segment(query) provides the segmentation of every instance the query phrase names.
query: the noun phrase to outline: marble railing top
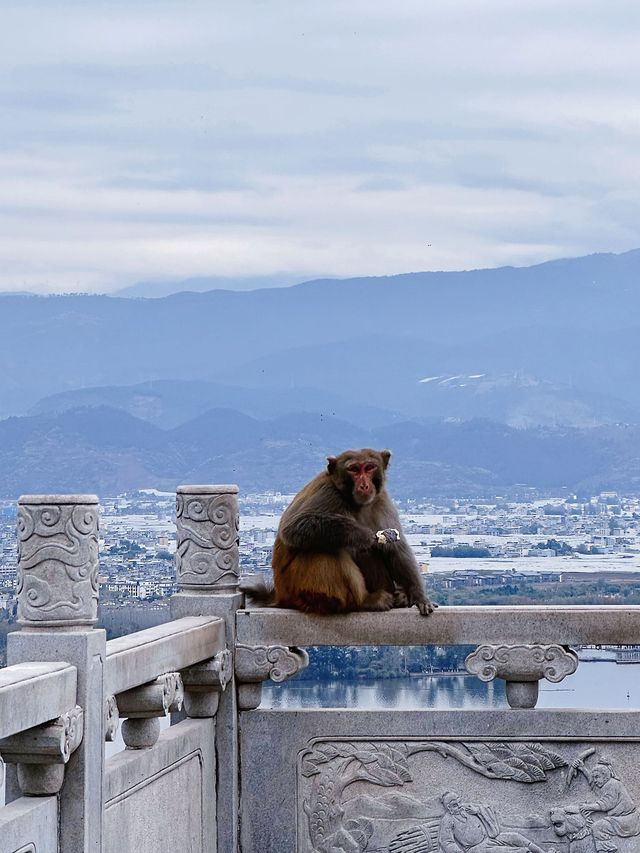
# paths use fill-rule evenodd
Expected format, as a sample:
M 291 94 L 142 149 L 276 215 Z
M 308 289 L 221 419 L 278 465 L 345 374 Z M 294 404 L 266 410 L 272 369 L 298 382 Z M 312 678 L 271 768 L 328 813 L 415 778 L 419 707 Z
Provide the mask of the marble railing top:
M 166 673 L 178 671 L 211 658 L 225 648 L 225 628 L 223 619 L 215 617 L 185 617 L 106 642 L 107 652 L 105 664 L 105 696 L 119 693 L 149 682 Z
M 18 504 L 39 505 L 74 504 L 98 504 L 99 500 L 98 496 L 94 494 L 50 494 L 46 495 L 40 494 L 34 495 L 26 494 L 19 497 Z
M 238 494 L 239 489 L 237 485 L 233 484 L 197 484 L 193 485 L 179 485 L 176 490 L 177 494 L 190 494 L 197 495 L 220 494 Z
M 75 667 L 63 662 L 27 662 L 10 666 L 0 669 L 0 739 L 8 737 L 58 717 L 76 705 L 77 672 Z
M 441 607 L 429 617 L 423 617 L 414 609 L 397 609 L 383 613 L 356 613 L 328 616 L 309 615 L 293 610 L 260 607 L 241 610 L 236 613 L 238 643 L 252 645 L 276 645 L 299 646 L 328 645 L 443 645 L 493 643 L 501 644 L 536 643 L 568 645 L 579 644 L 640 644 L 640 606 L 535 606 L 475 606 Z

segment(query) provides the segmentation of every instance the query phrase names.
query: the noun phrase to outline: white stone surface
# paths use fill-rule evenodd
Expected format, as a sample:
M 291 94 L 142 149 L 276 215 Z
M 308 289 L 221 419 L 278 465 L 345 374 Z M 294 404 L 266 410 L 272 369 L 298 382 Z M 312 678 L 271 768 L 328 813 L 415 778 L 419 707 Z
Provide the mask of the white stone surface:
M 59 853 L 57 825 L 57 798 L 52 796 L 41 798 L 23 797 L 0 809 L 0 853 Z
M 640 642 L 640 606 L 516 606 L 482 607 L 473 606 L 447 607 L 441 606 L 426 619 L 414 609 L 396 609 L 382 613 L 353 613 L 345 615 L 323 616 L 306 614 L 293 610 L 263 607 L 239 610 L 236 616 L 238 642 L 249 645 L 347 645 L 494 644 L 538 643 L 568 645 L 591 644 L 635 644 Z
M 75 668 L 66 663 L 58 662 L 45 663 L 33 662 L 27 662 L 0 669 L 0 739 L 7 737 L 58 717 L 66 711 L 75 706 L 77 674 Z
M 154 747 L 138 752 L 129 750 L 119 753 L 107 762 L 105 780 L 104 844 L 103 853 L 159 853 L 163 851 L 183 851 L 187 853 L 216 853 L 215 754 L 215 723 L 213 719 L 184 721 L 164 732 Z
M 117 694 L 154 680 L 160 675 L 182 669 L 212 657 L 225 647 L 224 622 L 219 618 L 190 616 L 112 640 L 107 643 L 105 675 L 105 695 Z

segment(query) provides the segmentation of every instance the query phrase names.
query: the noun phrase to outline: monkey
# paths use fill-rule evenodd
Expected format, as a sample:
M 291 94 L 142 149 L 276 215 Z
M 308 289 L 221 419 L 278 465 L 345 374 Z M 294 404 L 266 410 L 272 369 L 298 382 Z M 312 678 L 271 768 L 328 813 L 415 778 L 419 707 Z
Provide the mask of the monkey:
M 290 607 L 311 613 L 327 614 L 354 611 L 386 611 L 393 607 L 416 605 L 421 615 L 428 615 L 437 607 L 426 594 L 417 562 L 409 545 L 402 536 L 399 516 L 385 488 L 386 472 L 391 455 L 390 451 L 366 449 L 349 450 L 327 458 L 327 467 L 297 494 L 281 518 L 273 549 L 273 591 L 247 582 L 241 587 L 255 598 L 271 606 Z

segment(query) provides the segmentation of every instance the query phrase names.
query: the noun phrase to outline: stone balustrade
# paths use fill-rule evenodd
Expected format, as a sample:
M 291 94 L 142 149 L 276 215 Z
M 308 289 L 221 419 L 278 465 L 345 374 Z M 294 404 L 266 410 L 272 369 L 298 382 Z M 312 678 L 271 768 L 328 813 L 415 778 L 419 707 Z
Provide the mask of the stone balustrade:
M 0 808 L 0 853 L 143 853 L 177 849 L 197 853 L 321 853 L 331 850 L 438 853 L 463 846 L 464 822 L 481 844 L 507 850 L 574 850 L 573 840 L 586 839 L 587 849 L 636 853 L 640 846 L 640 782 L 636 774 L 640 712 L 604 710 L 539 710 L 536 706 L 540 682 L 558 683 L 575 671 L 579 662 L 572 646 L 587 644 L 640 644 L 640 607 L 442 607 L 426 620 L 413 609 L 324 617 L 268 608 L 246 608 L 239 590 L 237 487 L 233 486 L 181 486 L 177 496 L 177 593 L 171 600 L 171 622 L 107 642 L 96 622 L 99 504 L 92 495 L 26 496 L 19 500 L 19 630 L 9 636 L 7 668 L 0 670 L 0 753 L 7 765 L 6 805 Z M 504 680 L 510 710 L 437 710 L 426 705 L 421 711 L 340 709 L 292 710 L 261 707 L 261 684 L 293 677 L 309 663 L 307 648 L 325 645 L 431 645 L 475 645 L 465 664 L 469 672 L 486 681 Z M 588 806 L 609 791 L 626 804 L 622 817 Z M 106 758 L 105 741 L 113 741 L 120 730 L 126 748 Z
M 179 671 L 211 658 L 224 648 L 225 638 L 224 624 L 220 618 L 196 617 L 184 617 L 161 625 L 108 641 L 106 645 L 105 670 L 105 695 L 120 693 L 149 682 L 168 672 Z

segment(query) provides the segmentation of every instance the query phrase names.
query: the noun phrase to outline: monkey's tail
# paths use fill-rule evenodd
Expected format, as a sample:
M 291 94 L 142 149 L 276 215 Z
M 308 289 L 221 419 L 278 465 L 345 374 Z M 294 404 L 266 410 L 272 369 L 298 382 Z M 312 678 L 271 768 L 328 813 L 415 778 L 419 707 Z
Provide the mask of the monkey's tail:
M 239 590 L 248 596 L 251 604 L 263 606 L 275 606 L 277 601 L 275 590 L 272 583 L 266 581 L 262 576 L 250 575 L 240 579 Z

